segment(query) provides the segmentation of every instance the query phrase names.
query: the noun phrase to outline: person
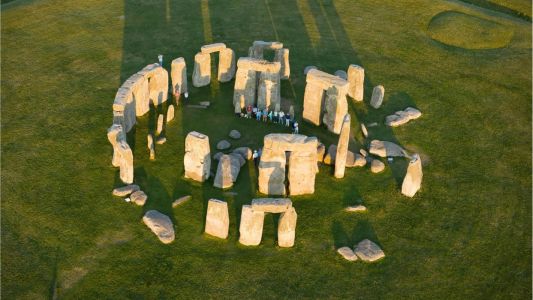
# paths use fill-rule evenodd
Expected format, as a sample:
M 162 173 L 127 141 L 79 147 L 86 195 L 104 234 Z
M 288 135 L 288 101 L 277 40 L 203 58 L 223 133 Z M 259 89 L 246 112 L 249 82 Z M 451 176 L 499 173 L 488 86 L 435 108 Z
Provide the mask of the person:
M 251 118 L 252 110 L 252 106 L 249 104 L 246 108 L 247 118 Z
M 288 127 L 290 126 L 290 116 L 288 113 L 285 117 L 285 126 Z
M 263 122 L 267 122 L 268 114 L 268 110 L 269 109 L 265 108 L 262 113 L 263 118 Z
M 160 54 L 158 56 L 159 65 L 162 66 L 163 66 L 163 56 L 164 55 Z
M 284 122 L 284 113 L 285 112 L 281 111 L 279 113 L 278 119 L 278 123 L 279 123 L 283 124 Z
M 255 164 L 257 167 L 258 163 L 258 154 L 257 150 L 254 150 L 253 153 L 253 157 L 252 155 Z
M 271 110 L 268 115 L 269 121 L 272 122 L 273 118 L 273 113 Z
M 278 123 L 278 112 L 276 112 L 278 111 L 274 112 L 273 117 L 273 121 L 274 123 Z
M 299 133 L 298 122 L 295 121 L 293 127 L 294 125 L 294 134 L 298 134 Z
M 257 121 L 261 121 L 261 113 L 262 115 L 261 110 L 257 110 L 256 117 L 257 115 Z
M 257 118 L 257 109 L 258 108 L 254 107 L 252 109 L 252 116 L 253 118 Z
M 184 93 L 185 99 L 188 99 L 188 92 L 186 92 Z

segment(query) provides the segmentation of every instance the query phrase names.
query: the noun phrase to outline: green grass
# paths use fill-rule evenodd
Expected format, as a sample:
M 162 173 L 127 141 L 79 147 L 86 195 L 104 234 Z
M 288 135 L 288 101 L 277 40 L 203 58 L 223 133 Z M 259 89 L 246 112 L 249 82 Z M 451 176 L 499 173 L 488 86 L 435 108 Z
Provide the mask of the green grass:
M 2 7 L 1 137 L 2 141 L 1 293 L 4 299 L 41 299 L 58 295 L 64 299 L 189 298 L 303 298 L 530 299 L 531 291 L 531 23 L 457 3 L 420 0 L 375 2 L 370 0 L 224 1 L 163 0 L 88 1 L 17 0 Z M 370 138 L 390 140 L 421 154 L 425 166 L 422 188 L 413 200 L 401 196 L 399 187 L 406 163 L 398 159 L 381 174 L 371 174 L 367 168 L 348 169 L 343 180 L 334 179 L 331 167 L 321 165 L 314 195 L 292 198 L 298 214 L 296 245 L 291 250 L 276 247 L 276 216 L 267 216 L 261 245 L 250 249 L 238 245 L 239 208 L 257 195 L 257 171 L 246 163 L 233 190 L 239 194 L 231 197 L 212 187 L 212 180 L 203 185 L 183 179 L 184 136 L 193 129 L 209 135 L 212 148 L 233 129 L 239 129 L 244 137 L 233 145 L 259 147 L 265 133 L 288 131 L 283 127 L 235 118 L 231 104 L 233 81 L 190 90 L 190 102 L 212 101 L 209 110 L 178 107 L 176 120 L 166 128 L 167 144 L 157 146 L 156 161 L 150 161 L 144 140 L 155 119 L 153 113 L 140 119 L 137 130 L 128 137 L 135 153 L 135 180 L 150 197 L 144 208 L 136 207 L 111 196 L 111 190 L 120 184 L 117 170 L 111 166 L 112 151 L 105 134 L 112 121 L 111 106 L 115 92 L 125 79 L 164 53 L 166 68 L 172 58 L 184 56 L 191 76 L 194 56 L 206 42 L 224 42 L 243 57 L 254 40 L 280 40 L 290 49 L 291 81 L 282 81 L 282 97 L 301 114 L 305 80 L 302 69 L 310 64 L 331 73 L 355 63 L 365 67 L 365 104 L 349 102 L 353 120 L 382 123 L 385 116 L 410 105 L 422 110 L 424 116 L 394 130 L 381 125 L 370 129 Z M 501 49 L 469 50 L 443 45 L 428 37 L 427 26 L 435 15 L 450 9 L 502 24 L 515 32 L 507 46 Z M 202 235 L 207 202 L 211 197 L 227 200 L 230 208 L 230 236 L 225 242 Z M 388 257 L 374 264 L 344 262 L 335 251 L 337 247 L 354 244 L 367 237 L 381 245 Z M 144 211 L 155 208 L 169 215 L 176 224 L 176 241 L 163 246 L 141 221 Z M 325 129 L 301 122 L 301 133 L 319 137 L 327 146 L 338 139 Z M 384 106 L 379 111 L 368 107 L 372 87 L 379 84 L 386 86 Z M 366 214 L 343 213 L 343 208 L 360 200 L 369 208 Z M 351 150 L 368 144 L 353 122 Z M 191 193 L 194 199 L 175 209 L 170 208 L 174 198 Z
M 489 20 L 458 12 L 452 11 L 448 11 L 437 14 L 431 21 L 428 27 L 428 32 L 430 37 L 445 44 L 467 49 L 490 49 L 506 47 L 512 39 L 513 33 L 512 29 L 498 23 Z

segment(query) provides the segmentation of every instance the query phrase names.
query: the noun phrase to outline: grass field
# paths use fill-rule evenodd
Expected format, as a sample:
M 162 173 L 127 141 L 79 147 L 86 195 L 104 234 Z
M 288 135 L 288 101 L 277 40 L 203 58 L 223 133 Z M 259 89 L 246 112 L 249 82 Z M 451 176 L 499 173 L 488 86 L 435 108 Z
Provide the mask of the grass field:
M 531 299 L 531 291 L 531 53 L 531 21 L 454 1 L 409 0 L 403 1 L 338 0 L 252 1 L 139 0 L 107 1 L 14 0 L 2 6 L 1 18 L 1 128 L 1 238 L 1 292 L 4 299 L 101 299 L 210 298 Z M 266 217 L 262 244 L 248 249 L 238 244 L 238 227 L 241 207 L 257 195 L 257 172 L 251 163 L 244 166 L 231 196 L 212 186 L 212 179 L 202 185 L 183 179 L 184 136 L 192 129 L 210 136 L 211 149 L 234 128 L 244 135 L 234 146 L 260 147 L 264 134 L 289 131 L 283 127 L 234 117 L 232 105 L 233 83 L 211 83 L 209 87 L 192 88 L 193 57 L 204 43 L 224 42 L 241 57 L 254 40 L 280 40 L 290 50 L 291 80 L 281 82 L 284 105 L 293 104 L 301 117 L 305 80 L 303 69 L 310 64 L 330 73 L 354 63 L 365 67 L 365 102 L 348 104 L 353 121 L 350 149 L 356 151 L 374 139 L 390 140 L 422 156 L 424 167 L 423 187 L 412 200 L 402 196 L 399 189 L 407 162 L 398 159 L 381 174 L 373 174 L 366 168 L 348 169 L 343 180 L 334 179 L 330 166 L 320 166 L 315 195 L 292 197 L 298 216 L 295 248 L 281 249 L 276 246 L 276 216 Z M 150 197 L 144 208 L 133 206 L 110 194 L 119 183 L 118 170 L 111 166 L 112 149 L 105 134 L 112 121 L 112 102 L 117 89 L 125 79 L 164 53 L 166 69 L 173 58 L 185 56 L 190 83 L 190 102 L 211 101 L 211 108 L 203 110 L 179 106 L 176 119 L 166 129 L 167 143 L 156 148 L 156 161 L 150 161 L 144 140 L 155 119 L 153 113 L 139 119 L 137 130 L 128 137 L 135 153 L 135 180 Z M 433 17 L 448 10 L 497 23 L 513 36 L 499 49 L 470 50 L 434 41 L 427 31 Z M 206 204 L 211 197 L 228 201 L 230 209 L 230 235 L 226 242 L 203 235 Z M 352 245 L 367 237 L 382 246 L 387 256 L 375 264 L 345 262 L 334 249 Z M 176 225 L 176 241 L 163 246 L 141 221 L 142 214 L 152 208 L 169 215 Z M 411 105 L 423 111 L 422 117 L 398 128 L 372 127 L 368 141 L 363 138 L 357 123 L 383 122 L 386 115 Z M 316 136 L 328 146 L 338 138 L 323 128 L 300 122 L 300 133 Z M 368 104 L 373 85 L 385 85 L 384 107 L 374 111 Z M 369 208 L 364 214 L 345 214 L 343 208 L 361 201 Z M 189 193 L 194 199 L 172 210 L 171 201 Z

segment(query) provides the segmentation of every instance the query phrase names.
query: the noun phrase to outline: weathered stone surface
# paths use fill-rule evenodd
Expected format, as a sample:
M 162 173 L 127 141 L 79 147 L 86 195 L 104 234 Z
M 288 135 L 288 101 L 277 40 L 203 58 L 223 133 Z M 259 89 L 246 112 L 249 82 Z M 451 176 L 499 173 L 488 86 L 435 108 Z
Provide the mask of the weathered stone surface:
M 343 178 L 345 173 L 346 161 L 348 149 L 350 133 L 350 129 L 351 119 L 349 114 L 346 114 L 344 118 L 343 124 L 340 133 L 338 142 L 335 163 L 335 167 L 334 176 L 337 178 Z
M 242 98 L 244 98 L 244 106 L 240 107 L 242 108 L 248 105 L 256 106 L 256 100 L 257 78 L 256 71 L 252 69 L 243 67 L 239 67 L 237 70 L 234 88 L 234 92 L 233 105 L 237 103 L 242 104 Z M 238 60 L 241 61 L 242 57 Z
M 227 48 L 220 51 L 219 57 L 218 74 L 218 80 L 221 82 L 227 82 L 233 79 L 235 72 L 236 65 L 235 56 L 235 52 L 231 49 Z
M 365 157 L 359 154 L 354 153 L 350 151 L 347 152 L 346 163 L 346 167 L 362 167 L 366 165 L 366 161 Z
M 162 136 L 161 136 L 157 138 L 156 143 L 157 144 L 163 144 L 167 141 L 166 137 Z
M 205 86 L 209 84 L 211 80 L 211 59 L 209 53 L 200 53 L 195 54 L 195 62 L 192 80 L 193 86 L 197 87 L 201 87 Z
M 295 166 L 289 168 L 289 184 L 291 193 L 300 193 L 305 190 L 314 189 L 315 175 L 317 170 L 316 159 L 316 149 L 319 141 L 314 137 L 307 137 L 303 135 L 293 134 L 270 134 L 264 137 L 264 146 L 259 165 L 259 191 L 264 194 L 275 195 L 283 195 L 286 193 L 285 188 L 285 181 L 286 151 L 292 152 L 291 157 L 294 155 L 293 159 Z
M 241 137 L 241 133 L 237 130 L 231 130 L 229 134 L 230 137 L 234 139 L 240 139 Z
M 278 223 L 278 247 L 292 247 L 294 244 L 296 227 L 297 219 L 297 214 L 294 207 L 290 207 L 287 211 L 283 212 L 280 217 Z
M 379 86 L 374 87 L 372 94 L 372 98 L 371 99 L 370 104 L 373 108 L 378 109 L 382 104 L 384 96 L 384 91 L 385 93 L 384 87 L 381 85 L 377 85 Z
M 163 68 L 157 64 L 152 64 L 147 66 L 137 73 L 144 76 L 144 78 L 148 81 L 149 93 L 149 97 L 152 103 L 156 106 L 161 104 L 165 102 L 168 98 L 169 83 L 168 72 Z
M 257 105 L 258 109 L 262 109 L 267 108 L 270 110 L 274 110 L 275 106 L 281 102 L 280 89 L 280 77 L 279 73 L 261 72 L 259 78 L 258 92 L 257 99 Z
M 171 64 L 171 72 L 172 90 L 174 94 L 183 94 L 188 92 L 187 82 L 186 63 L 184 57 L 180 57 L 173 60 Z
M 126 80 L 126 82 L 122 85 L 125 86 L 126 84 L 132 93 L 135 106 L 136 115 L 141 116 L 148 112 L 149 110 L 150 97 L 148 81 L 140 74 L 136 73 Z
M 283 44 L 279 42 L 254 41 L 252 47 L 250 47 L 249 52 L 249 56 L 253 58 L 259 59 L 263 59 L 263 55 L 264 49 L 278 50 L 283 48 Z
M 123 123 L 125 132 L 129 132 L 133 127 L 136 123 L 136 107 L 133 96 L 132 91 L 127 87 L 123 86 L 118 89 L 113 105 L 113 110 L 122 112 L 123 118 Z
M 372 154 L 382 157 L 393 157 L 395 156 L 400 157 L 407 156 L 407 152 L 404 149 L 397 145 L 391 142 L 386 141 L 372 140 L 370 144 L 369 151 Z
M 349 261 L 355 261 L 358 259 L 357 257 L 351 248 L 347 247 L 342 247 L 338 249 L 337 248 L 337 252 L 345 259 Z
M 251 160 L 253 155 L 253 151 L 250 148 L 246 147 L 239 147 L 235 149 L 231 152 L 241 155 L 245 160 Z
M 335 162 L 336 155 L 337 149 L 337 145 L 336 145 L 333 144 L 328 147 L 328 150 L 323 160 L 324 164 L 329 165 L 333 165 Z
M 397 111 L 394 115 L 390 115 L 386 117 L 385 123 L 387 126 L 396 127 L 404 124 L 407 123 L 411 120 L 419 118 L 422 114 L 420 111 L 414 108 L 410 107 L 409 107 L 402 111 Z
M 259 245 L 261 241 L 263 228 L 264 218 L 264 211 L 254 211 L 250 205 L 243 205 L 242 208 L 240 225 L 239 232 L 240 233 L 239 242 L 244 245 L 250 246 L 254 246 Z
M 363 134 L 363 135 L 365 138 L 368 137 L 368 131 L 366 127 L 363 123 L 359 124 L 361 125 L 361 130 Z
M 153 135 L 149 134 L 147 136 L 147 147 L 149 151 L 149 154 L 150 160 L 154 160 L 155 158 L 155 147 L 153 137 Z
M 169 217 L 155 210 L 148 210 L 143 217 L 143 221 L 152 231 L 159 239 L 162 242 L 166 244 L 170 243 L 174 240 L 175 236 L 174 231 L 173 224 Z
M 320 142 L 317 148 L 317 162 L 323 162 L 325 153 L 326 151 L 325 145 L 321 143 Z
M 295 115 L 294 107 L 292 104 L 289 108 L 289 115 L 294 117 Z
M 124 184 L 129 184 L 133 183 L 134 175 L 133 158 L 133 154 L 131 149 L 125 140 L 119 140 L 117 147 L 117 152 L 119 160 L 120 174 L 120 178 Z
M 362 101 L 364 92 L 364 69 L 360 66 L 351 64 L 348 69 L 348 80 L 349 84 L 348 95 L 352 98 L 357 101 Z
M 175 111 L 174 104 L 173 106 L 172 104 L 168 106 L 167 113 L 167 119 L 166 117 L 167 123 L 173 120 L 175 116 Z
M 159 114 L 158 117 L 156 132 L 157 136 L 158 135 L 163 131 L 164 120 L 164 116 L 163 114 Z
M 174 201 L 173 200 L 172 207 L 174 208 L 190 200 L 192 197 L 191 195 L 187 195 L 179 198 Z
M 208 205 L 206 217 L 205 232 L 210 235 L 224 239 L 226 239 L 228 235 L 229 227 L 229 216 L 227 203 L 223 201 L 215 199 L 211 199 L 208 201 Z
M 218 160 L 225 154 L 221 152 L 218 152 L 214 154 L 213 157 L 214 160 Z
M 253 70 L 257 72 L 279 73 L 281 68 L 280 62 L 270 62 L 262 59 L 258 59 L 249 57 L 240 57 L 237 62 L 237 67 L 239 68 Z
M 115 188 L 112 192 L 113 195 L 115 196 L 122 197 L 127 196 L 132 193 L 140 190 L 140 188 L 138 185 L 132 184 L 131 185 L 123 186 L 124 187 Z
M 258 198 L 252 200 L 251 208 L 255 211 L 259 211 L 271 213 L 280 213 L 288 211 L 292 206 L 292 201 L 288 198 Z
M 304 75 L 307 75 L 309 71 L 313 70 L 314 69 L 319 69 L 315 66 L 308 66 L 304 68 Z
M 185 140 L 185 154 L 184 159 L 185 177 L 201 182 L 205 181 L 209 178 L 211 163 L 209 139 L 206 135 L 193 131 L 188 134 Z
M 281 65 L 280 70 L 280 78 L 283 79 L 289 79 L 290 75 L 289 53 L 289 49 L 284 48 L 282 49 L 275 50 L 275 54 L 274 61 L 280 62 Z
M 130 195 L 130 200 L 137 205 L 142 206 L 145 204 L 148 197 L 147 196 L 143 191 L 139 190 L 134 192 Z
M 217 143 L 217 149 L 220 150 L 225 150 L 230 148 L 231 147 L 231 143 L 229 141 L 225 140 L 222 140 Z
M 359 153 L 364 157 L 366 158 L 368 155 L 368 153 L 365 149 L 361 148 L 360 150 L 359 148 Z
M 333 86 L 327 90 L 326 94 L 325 107 L 325 112 L 323 117 L 323 121 L 327 127 L 329 131 L 338 134 L 340 133 L 344 117 L 348 111 L 346 96 L 346 94 L 340 93 L 337 87 Z
M 211 44 L 205 45 L 201 47 L 201 53 L 204 54 L 208 54 L 224 50 L 225 48 L 226 50 L 226 45 L 223 43 L 215 43 Z
M 408 166 L 407 171 L 402 184 L 402 194 L 409 197 L 413 197 L 419 189 L 420 189 L 423 175 L 422 169 L 422 165 L 421 160 L 418 154 L 414 154 Z
M 214 182 L 214 186 L 223 189 L 232 187 L 234 182 L 237 180 L 238 175 L 240 171 L 241 165 L 239 158 L 244 161 L 242 157 L 237 154 L 233 154 L 236 156 L 228 155 L 222 155 L 220 158 L 215 177 Z
M 232 157 L 232 159 L 234 159 L 239 163 L 239 167 L 241 167 L 245 164 L 246 160 L 238 153 L 233 153 L 233 152 L 228 155 Z
M 126 136 L 121 125 L 117 124 L 113 124 L 108 130 L 107 135 L 109 141 L 113 147 L 113 151 L 112 164 L 113 166 L 118 167 L 120 166 L 120 159 L 121 159 L 119 154 L 118 143 L 120 141 L 124 141 L 126 140 Z
M 315 85 L 311 83 L 307 83 L 305 88 L 304 97 L 303 119 L 304 119 L 317 126 L 321 124 L 320 116 L 322 111 L 322 101 L 324 93 L 323 89 L 319 86 Z
M 342 70 L 338 70 L 333 74 L 336 76 L 346 80 L 348 79 L 348 76 L 346 72 Z
M 367 208 L 365 206 L 361 205 L 357 205 L 353 206 L 350 206 L 345 208 L 345 211 L 350 212 L 362 212 L 367 210 Z
M 382 172 L 385 168 L 385 164 L 379 160 L 377 159 L 373 159 L 371 163 L 371 172 L 374 173 L 378 173 Z
M 371 241 L 367 239 L 366 239 L 358 243 L 358 244 L 355 248 L 355 253 L 359 258 L 360 259 L 367 262 L 372 262 L 380 259 L 384 257 L 385 257 L 385 255 L 381 248 L 378 245 Z

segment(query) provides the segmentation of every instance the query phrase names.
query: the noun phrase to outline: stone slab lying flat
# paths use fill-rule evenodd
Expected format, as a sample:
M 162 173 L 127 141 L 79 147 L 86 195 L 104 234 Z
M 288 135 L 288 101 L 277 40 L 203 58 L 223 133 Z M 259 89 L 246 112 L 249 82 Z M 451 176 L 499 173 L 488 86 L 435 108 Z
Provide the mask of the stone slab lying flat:
M 127 196 L 132 193 L 140 190 L 140 188 L 138 185 L 132 184 L 133 185 L 122 186 L 124 187 L 115 188 L 112 193 L 115 196 L 122 197 Z
M 170 243 L 174 240 L 175 236 L 174 231 L 173 224 L 169 217 L 155 210 L 148 210 L 143 217 L 143 221 L 159 239 L 162 242 L 166 244 Z
M 337 252 L 345 259 L 349 261 L 357 261 L 358 259 L 358 258 L 355 254 L 351 248 L 347 247 L 342 247 L 338 249 L 337 248 Z
M 367 239 L 365 239 L 356 245 L 354 253 L 362 260 L 368 262 L 373 262 L 382 258 L 386 256 L 385 255 L 381 248 L 378 245 L 371 241 Z

